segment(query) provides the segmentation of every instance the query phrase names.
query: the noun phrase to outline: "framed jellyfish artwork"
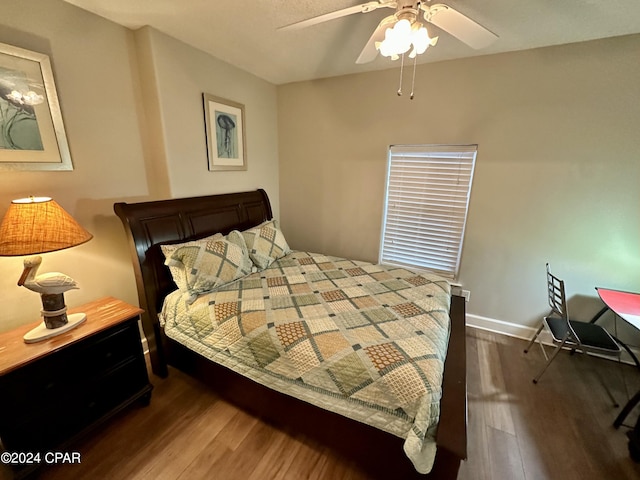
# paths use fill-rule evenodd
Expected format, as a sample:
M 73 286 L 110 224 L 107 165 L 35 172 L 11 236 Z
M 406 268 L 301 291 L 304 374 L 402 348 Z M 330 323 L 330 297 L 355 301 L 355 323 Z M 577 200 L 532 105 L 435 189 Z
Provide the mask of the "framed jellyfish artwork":
M 73 168 L 52 72 L 51 64 L 47 55 L 0 43 L 0 170 L 72 170 Z
M 239 170 L 247 170 L 246 149 L 246 143 L 244 123 L 245 112 L 242 104 L 204 93 L 203 96 L 205 116 L 207 149 L 208 155 L 208 167 L 210 171 Z

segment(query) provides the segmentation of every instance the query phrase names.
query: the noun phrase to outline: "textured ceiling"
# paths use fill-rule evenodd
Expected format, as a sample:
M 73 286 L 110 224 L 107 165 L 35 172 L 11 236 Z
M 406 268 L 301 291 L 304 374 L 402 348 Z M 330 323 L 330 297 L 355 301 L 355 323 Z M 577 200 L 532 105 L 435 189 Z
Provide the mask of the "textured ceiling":
M 295 31 L 277 31 L 278 27 L 343 8 L 363 3 L 356 0 L 250 0 L 246 3 L 218 0 L 64 0 L 132 29 L 147 25 L 275 84 L 279 84 L 394 67 L 394 63 L 380 56 L 370 64 L 356 65 L 355 60 L 380 20 L 394 11 L 384 8 L 365 14 L 359 13 Z M 419 57 L 421 63 L 570 43 L 640 32 L 640 0 L 445 0 L 447 4 L 499 35 L 499 39 L 488 48 L 476 51 L 432 25 L 428 25 L 430 36 L 440 35 L 439 44 Z

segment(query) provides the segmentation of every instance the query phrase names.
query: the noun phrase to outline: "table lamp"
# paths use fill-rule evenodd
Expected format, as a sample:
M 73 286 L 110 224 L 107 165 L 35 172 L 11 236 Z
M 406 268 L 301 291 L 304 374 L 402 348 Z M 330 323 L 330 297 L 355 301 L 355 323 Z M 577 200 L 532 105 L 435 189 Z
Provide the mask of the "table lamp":
M 0 256 L 11 256 L 34 255 L 69 248 L 89 241 L 93 236 L 82 227 L 59 205 L 49 197 L 30 197 L 12 201 L 0 226 Z M 25 343 L 35 343 L 64 333 L 81 324 L 86 318 L 86 314 L 80 313 L 67 315 L 64 299 L 64 291 L 79 288 L 73 279 L 61 273 L 53 272 L 36 275 L 42 259 L 39 255 L 24 259 L 24 270 L 17 284 L 41 294 L 43 308 L 42 312 L 43 322 L 24 336 Z

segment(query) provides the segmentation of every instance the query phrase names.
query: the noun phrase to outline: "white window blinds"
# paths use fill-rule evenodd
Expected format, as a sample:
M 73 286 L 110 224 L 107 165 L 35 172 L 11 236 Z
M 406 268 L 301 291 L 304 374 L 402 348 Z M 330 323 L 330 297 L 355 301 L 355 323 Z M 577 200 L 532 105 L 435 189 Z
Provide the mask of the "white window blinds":
M 477 149 L 477 145 L 461 146 L 425 145 L 417 146 L 395 145 L 390 147 L 380 257 L 380 263 L 432 270 L 446 278 L 453 279 L 457 277 Z

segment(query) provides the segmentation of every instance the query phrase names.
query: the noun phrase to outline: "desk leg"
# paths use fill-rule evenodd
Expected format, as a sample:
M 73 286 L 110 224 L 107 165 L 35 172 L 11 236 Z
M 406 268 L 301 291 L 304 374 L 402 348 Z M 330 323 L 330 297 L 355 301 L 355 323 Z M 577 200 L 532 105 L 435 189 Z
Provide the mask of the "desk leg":
M 626 350 L 633 360 L 637 368 L 640 369 L 640 362 L 636 356 L 626 344 L 621 341 L 616 337 L 612 335 L 611 336 L 620 346 Z
M 640 401 L 640 391 L 638 391 L 627 403 L 624 407 L 620 413 L 616 418 L 613 424 L 615 428 L 619 428 L 622 424 L 628 415 L 637 405 Z M 620 345 L 627 351 L 634 361 L 637 367 L 640 369 L 640 364 L 637 357 L 634 354 L 629 348 L 628 346 L 612 335 L 615 341 Z
M 634 353 L 630 349 L 627 345 L 614 336 L 611 335 L 614 340 L 622 347 L 626 350 L 634 362 L 637 368 L 640 369 L 640 362 Z M 590 323 L 595 323 L 603 314 L 609 310 L 609 306 L 605 306 L 597 313 L 594 316 L 590 321 Z M 573 355 L 574 350 L 570 351 Z
M 609 307 L 605 305 L 598 313 L 593 316 L 589 323 L 595 323 L 603 314 L 609 310 Z M 575 353 L 575 349 L 572 349 L 569 355 L 573 355 Z M 637 364 L 640 369 L 640 365 L 636 358 L 636 366 Z
M 605 306 L 590 320 L 590 323 L 595 323 L 603 314 L 609 310 L 609 306 Z
M 640 391 L 629 400 L 620 413 L 616 418 L 613 425 L 616 429 L 621 426 L 627 416 L 640 401 Z

